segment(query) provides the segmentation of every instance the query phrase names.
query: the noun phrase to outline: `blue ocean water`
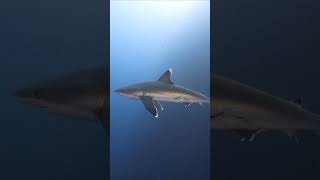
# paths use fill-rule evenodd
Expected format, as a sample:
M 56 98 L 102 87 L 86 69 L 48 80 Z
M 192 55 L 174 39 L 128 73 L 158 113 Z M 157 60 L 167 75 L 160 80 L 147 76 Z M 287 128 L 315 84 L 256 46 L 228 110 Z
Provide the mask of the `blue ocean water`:
M 155 179 L 168 180 L 183 179 L 187 180 L 202 179 L 209 179 L 210 173 L 210 153 L 209 106 L 202 107 L 198 105 L 193 105 L 189 108 L 185 108 L 184 104 L 163 102 L 164 110 L 160 112 L 158 120 L 154 118 L 145 108 L 141 102 L 118 95 L 113 91 L 121 87 L 140 82 L 156 80 L 169 68 L 173 68 L 173 82 L 210 96 L 210 1 L 119 1 L 113 0 L 111 4 L 111 21 L 110 25 L 111 35 L 111 54 L 110 101 L 111 107 L 110 111 L 111 129 L 110 143 L 111 147 L 110 152 L 111 179 L 116 180 L 139 179 Z

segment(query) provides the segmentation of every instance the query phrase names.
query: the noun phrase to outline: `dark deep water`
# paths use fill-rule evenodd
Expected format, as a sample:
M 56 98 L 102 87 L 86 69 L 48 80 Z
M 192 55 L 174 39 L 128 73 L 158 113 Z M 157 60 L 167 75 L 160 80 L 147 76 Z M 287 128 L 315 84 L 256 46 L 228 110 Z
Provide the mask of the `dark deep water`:
M 265 1 L 246 0 L 242 1 L 228 0 L 223 1 L 217 0 L 213 12 L 213 53 L 212 69 L 217 73 L 250 85 L 287 99 L 295 99 L 300 96 L 303 100 L 303 106 L 316 113 L 320 113 L 319 93 L 320 89 L 319 81 L 320 53 L 320 26 L 319 22 L 320 14 L 320 2 L 310 0 L 302 1 L 295 0 Z M 241 143 L 238 136 L 225 132 L 213 132 L 211 137 L 212 149 L 211 154 L 212 158 L 213 180 L 250 179 L 319 179 L 320 161 L 320 138 L 308 133 L 301 134 L 299 144 L 280 133 L 270 133 L 259 135 L 253 143 Z
M 44 81 L 71 71 L 76 71 L 90 67 L 105 65 L 107 61 L 107 23 L 106 1 L 102 0 L 95 1 L 73 0 L 33 0 L 29 1 L 0 1 L 0 80 L 1 84 L 0 93 L 0 112 L 1 116 L 0 127 L 0 180 L 19 179 L 32 179 L 36 180 L 51 179 L 75 179 L 79 180 L 98 179 L 107 179 L 106 140 L 103 130 L 98 124 L 67 118 L 51 113 L 46 112 L 36 107 L 19 103 L 11 94 L 17 89 L 26 87 L 38 82 Z

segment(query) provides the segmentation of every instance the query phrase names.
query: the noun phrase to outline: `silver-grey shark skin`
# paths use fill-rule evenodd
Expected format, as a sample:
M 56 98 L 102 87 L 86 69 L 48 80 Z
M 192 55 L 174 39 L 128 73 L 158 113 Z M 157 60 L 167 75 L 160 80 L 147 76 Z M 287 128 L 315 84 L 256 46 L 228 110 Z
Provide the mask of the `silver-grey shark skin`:
M 107 116 L 103 114 L 106 113 L 106 107 L 109 96 L 107 96 L 107 84 L 108 74 L 106 68 L 96 68 L 94 69 L 84 70 L 64 75 L 53 80 L 29 88 L 25 88 L 17 91 L 14 95 L 21 101 L 29 104 L 33 104 L 39 106 L 48 111 L 55 112 L 71 117 L 88 120 L 93 122 L 97 122 L 97 120 Z
M 304 109 L 300 104 L 282 99 L 271 95 L 267 93 L 232 80 L 227 79 L 217 76 L 213 76 L 211 79 L 212 86 L 211 87 L 211 99 L 212 103 L 211 110 L 211 128 L 215 129 L 246 130 L 250 130 L 258 132 L 262 130 L 280 130 L 288 132 L 293 132 L 299 130 L 320 130 L 320 117 L 316 114 L 310 112 Z
M 115 92 L 127 97 L 140 100 L 142 101 L 146 108 L 154 117 L 158 117 L 158 108 L 163 109 L 159 101 L 183 103 L 188 107 L 194 103 L 202 104 L 203 103 L 210 103 L 210 99 L 204 95 L 195 91 L 189 89 L 176 84 L 172 82 L 171 77 L 172 79 L 172 69 L 168 69 L 157 81 L 146 82 L 132 85 L 116 90 Z

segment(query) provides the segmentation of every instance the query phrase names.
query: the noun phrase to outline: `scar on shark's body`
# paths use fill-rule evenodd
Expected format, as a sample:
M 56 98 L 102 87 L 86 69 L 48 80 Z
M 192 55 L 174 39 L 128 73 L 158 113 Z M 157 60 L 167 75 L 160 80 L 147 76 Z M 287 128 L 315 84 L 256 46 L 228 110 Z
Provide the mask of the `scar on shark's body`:
M 172 69 L 168 69 L 159 79 L 160 80 L 155 81 L 140 83 L 132 85 L 119 89 L 115 91 L 121 95 L 126 96 L 130 98 L 141 100 L 145 107 L 154 117 L 158 117 L 158 108 L 163 109 L 159 101 L 172 102 L 183 103 L 187 107 L 194 103 L 202 104 L 203 103 L 210 103 L 210 99 L 204 95 L 200 93 L 181 86 L 173 83 L 172 78 Z

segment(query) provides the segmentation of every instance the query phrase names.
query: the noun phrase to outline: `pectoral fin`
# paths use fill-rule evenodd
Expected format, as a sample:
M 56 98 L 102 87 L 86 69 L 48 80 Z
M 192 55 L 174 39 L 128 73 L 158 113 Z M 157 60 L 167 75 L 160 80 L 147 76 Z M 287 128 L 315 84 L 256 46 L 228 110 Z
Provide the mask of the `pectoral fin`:
M 105 99 L 102 107 L 95 110 L 94 111 L 94 112 L 99 119 L 99 120 L 102 125 L 107 136 L 110 136 L 110 125 L 109 116 L 106 114 L 109 114 L 109 109 L 107 107 L 107 103 Z
M 158 114 L 156 106 L 155 106 L 153 98 L 149 96 L 144 96 L 140 97 L 140 98 L 146 108 L 154 117 L 158 117 Z
M 220 116 L 222 116 L 226 113 L 224 111 L 220 111 L 222 112 L 215 113 L 211 116 L 209 117 L 212 119 L 214 119 Z
M 155 100 L 152 101 L 155 103 L 155 104 L 158 110 L 159 107 L 162 111 L 164 110 L 162 105 L 161 105 L 159 101 Z
M 258 129 L 260 130 L 234 130 L 234 132 L 235 132 L 242 137 L 240 141 L 246 141 L 250 142 L 254 140 L 256 136 L 262 132 L 263 132 L 263 129 Z

